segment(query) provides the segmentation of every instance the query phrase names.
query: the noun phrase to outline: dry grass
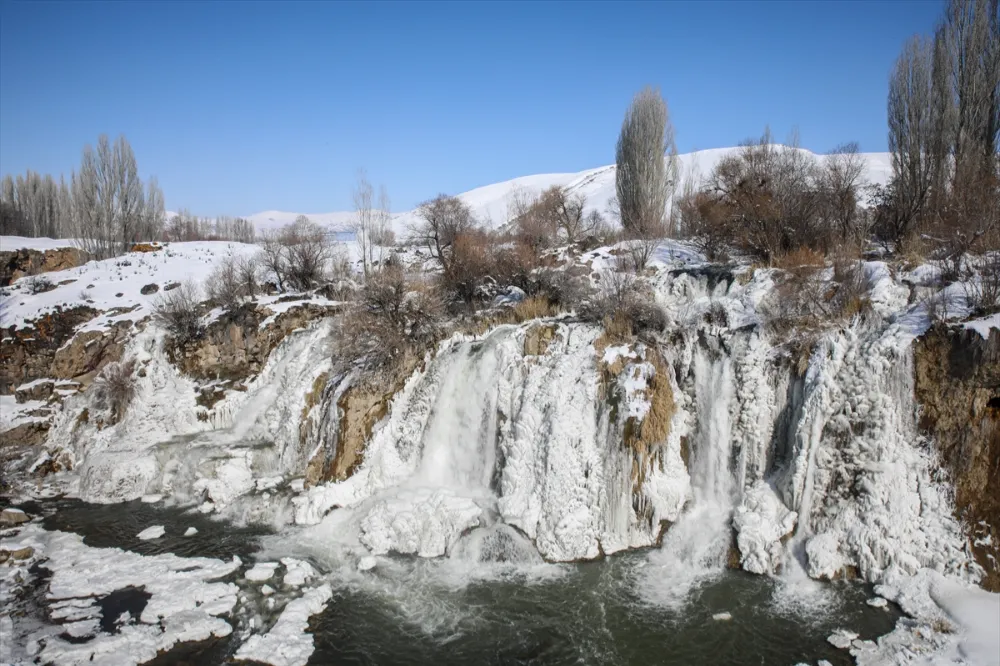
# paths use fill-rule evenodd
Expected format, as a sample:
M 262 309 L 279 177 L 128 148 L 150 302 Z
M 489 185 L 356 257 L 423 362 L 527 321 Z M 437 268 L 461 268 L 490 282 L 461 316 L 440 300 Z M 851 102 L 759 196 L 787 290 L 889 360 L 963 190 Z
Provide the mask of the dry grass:
M 825 256 L 820 252 L 807 247 L 803 246 L 772 258 L 771 267 L 787 270 L 791 270 L 806 267 L 820 268 L 825 266 L 826 262 Z

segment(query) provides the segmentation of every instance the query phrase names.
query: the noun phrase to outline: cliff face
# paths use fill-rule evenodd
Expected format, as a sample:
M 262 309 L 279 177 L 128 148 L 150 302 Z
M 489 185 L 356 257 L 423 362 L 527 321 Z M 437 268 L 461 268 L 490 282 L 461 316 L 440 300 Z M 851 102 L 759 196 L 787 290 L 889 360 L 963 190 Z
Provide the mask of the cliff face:
M 950 475 L 954 486 L 956 508 L 973 541 L 973 548 L 977 561 L 987 572 L 983 587 L 992 591 L 1000 591 L 1000 330 L 992 329 L 988 340 L 972 330 L 938 325 L 917 341 L 915 349 L 915 394 L 921 406 L 920 426 L 937 444 L 943 465 Z

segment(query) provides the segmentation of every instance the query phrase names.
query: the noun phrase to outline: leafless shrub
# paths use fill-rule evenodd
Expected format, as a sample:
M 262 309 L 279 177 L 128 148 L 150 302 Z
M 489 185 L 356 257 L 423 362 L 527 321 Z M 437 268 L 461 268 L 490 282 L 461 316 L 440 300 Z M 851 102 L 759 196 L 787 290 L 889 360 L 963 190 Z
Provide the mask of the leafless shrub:
M 243 255 L 238 258 L 235 266 L 236 278 L 244 295 L 248 298 L 252 299 L 256 297 L 260 291 L 262 276 L 262 267 L 259 254 L 252 255 Z
M 992 313 L 1000 309 L 1000 253 L 995 252 L 970 261 L 971 266 L 963 283 L 967 301 L 974 314 L 980 316 Z
M 124 416 L 126 411 L 136 394 L 136 386 L 135 371 L 136 363 L 134 359 L 126 361 L 108 363 L 95 380 L 92 388 L 95 404 L 99 409 L 108 410 L 111 424 L 118 423 Z
M 443 310 L 441 300 L 431 287 L 408 280 L 399 262 L 391 261 L 382 270 L 371 274 L 360 290 L 359 299 L 340 321 L 335 345 L 339 362 L 359 370 L 364 378 L 382 377 L 391 379 L 413 359 L 421 355 L 436 341 Z
M 678 199 L 675 209 L 677 218 L 676 224 L 693 243 L 710 261 L 725 260 L 727 256 L 727 249 L 733 238 L 732 221 L 728 211 L 720 198 L 707 191 L 695 191 L 687 193 Z
M 764 314 L 768 327 L 780 334 L 795 332 L 817 332 L 830 325 L 842 325 L 858 317 L 868 317 L 872 312 L 870 298 L 871 282 L 861 262 L 855 261 L 834 268 L 832 272 L 821 264 L 811 263 L 802 263 L 796 266 L 789 265 L 778 278 L 776 287 L 761 304 L 760 311 Z
M 624 249 L 628 258 L 628 268 L 636 272 L 642 271 L 646 268 L 662 241 L 662 235 L 654 235 L 641 237 L 628 241 Z
M 294 223 L 279 230 L 263 234 L 261 242 L 261 264 L 276 278 L 279 290 L 306 291 L 321 285 L 326 281 L 328 268 L 334 252 L 334 247 L 323 228 L 305 216 L 299 216 Z
M 217 265 L 210 274 L 206 282 L 207 297 L 217 306 L 222 308 L 229 312 L 234 312 L 240 308 L 249 296 L 244 287 L 240 274 L 238 260 L 231 256 L 227 256 Z
M 183 344 L 201 337 L 204 331 L 201 319 L 197 287 L 189 281 L 177 288 L 161 294 L 153 304 L 153 321 L 159 326 L 168 332 L 178 343 Z
M 36 275 L 31 277 L 26 281 L 25 286 L 28 293 L 34 295 L 46 292 L 55 289 L 55 286 L 47 276 L 41 275 Z
M 790 142 L 791 146 L 775 145 L 767 129 L 760 140 L 745 142 L 739 152 L 720 161 L 709 178 L 709 191 L 721 208 L 713 213 L 722 217 L 718 227 L 714 218 L 712 226 L 723 230 L 737 248 L 760 260 L 767 261 L 802 245 L 825 250 L 830 244 L 829 230 L 820 221 L 821 200 L 816 168 L 810 157 L 797 149 L 795 137 Z
M 650 288 L 632 273 L 625 270 L 616 270 L 602 273 L 599 291 L 590 300 L 581 305 L 579 315 L 586 320 L 603 325 L 607 334 L 613 339 L 622 339 L 648 332 L 659 332 L 665 329 L 668 322 L 664 311 L 655 302 L 654 296 Z

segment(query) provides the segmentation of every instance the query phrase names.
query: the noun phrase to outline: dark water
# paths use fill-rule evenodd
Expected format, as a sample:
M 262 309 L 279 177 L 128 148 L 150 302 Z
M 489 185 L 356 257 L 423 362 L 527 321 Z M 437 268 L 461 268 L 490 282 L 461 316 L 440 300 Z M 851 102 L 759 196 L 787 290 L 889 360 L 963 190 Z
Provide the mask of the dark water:
M 825 639 L 837 628 L 850 628 L 868 639 L 891 631 L 899 615 L 865 605 L 872 592 L 861 585 L 841 584 L 824 589 L 819 607 L 809 608 L 807 604 L 789 608 L 781 600 L 780 582 L 740 572 L 726 572 L 691 595 L 686 606 L 675 611 L 641 601 L 633 592 L 632 565 L 640 563 L 644 555 L 635 553 L 600 562 L 572 565 L 567 575 L 548 582 L 488 581 L 449 591 L 437 589 L 433 600 L 425 600 L 432 613 L 452 614 L 451 622 L 439 617 L 433 628 L 391 596 L 339 589 L 324 613 L 313 619 L 317 649 L 310 664 L 444 665 L 479 664 L 595 664 L 723 664 L 744 665 L 813 663 L 824 658 L 835 664 L 853 664 L 848 654 L 833 647 Z M 713 620 L 713 613 L 730 612 L 730 621 Z
M 863 602 L 873 594 L 867 586 L 845 583 L 822 586 L 820 595 L 798 597 L 779 580 L 728 571 L 694 592 L 683 607 L 673 610 L 644 601 L 637 595 L 636 574 L 646 558 L 642 552 L 612 557 L 606 561 L 551 567 L 551 574 L 532 576 L 515 569 L 473 582 L 442 574 L 448 563 L 396 557 L 364 575 L 329 572 L 335 595 L 324 611 L 309 623 L 317 647 L 309 664 L 431 665 L 509 665 L 727 664 L 742 665 L 814 663 L 823 658 L 834 664 L 853 664 L 848 654 L 831 646 L 825 638 L 837 628 L 853 629 L 864 638 L 873 638 L 892 630 L 899 612 L 871 608 Z M 45 514 L 44 528 L 79 533 L 91 547 L 114 546 L 146 554 L 172 552 L 179 555 L 229 558 L 235 555 L 250 563 L 266 530 L 232 526 L 193 512 L 136 502 L 114 505 L 90 505 L 74 500 L 54 500 L 22 507 L 31 512 Z M 159 656 L 153 664 L 221 664 L 229 662 L 238 644 L 238 626 L 232 637 L 179 646 Z M 117 597 L 101 601 L 108 606 L 107 628 L 112 628 L 110 617 L 142 601 L 139 591 L 125 590 Z M 143 542 L 134 536 L 151 525 L 164 525 L 167 533 L 162 538 Z M 712 614 L 730 612 L 730 621 L 714 621 Z M 195 536 L 181 536 L 190 525 L 199 529 Z M 239 608 L 237 614 L 260 612 L 260 608 Z M 251 594 L 247 605 L 259 602 L 259 595 Z

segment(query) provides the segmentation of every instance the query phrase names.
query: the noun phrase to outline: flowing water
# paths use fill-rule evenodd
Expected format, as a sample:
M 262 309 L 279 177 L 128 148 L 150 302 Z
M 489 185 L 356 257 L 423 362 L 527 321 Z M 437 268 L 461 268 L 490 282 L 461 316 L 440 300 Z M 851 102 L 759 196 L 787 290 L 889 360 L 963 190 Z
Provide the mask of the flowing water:
M 638 551 L 583 564 L 544 564 L 536 556 L 519 559 L 515 554 L 529 552 L 515 531 L 496 526 L 462 542 L 465 551 L 458 557 L 429 559 L 398 556 L 381 559 L 375 570 L 362 573 L 347 565 L 322 571 L 335 592 L 326 609 L 309 623 L 316 647 L 309 664 L 453 664 L 789 664 L 826 659 L 833 664 L 851 664 L 850 658 L 824 640 L 834 629 L 848 628 L 869 639 L 890 631 L 899 612 L 872 608 L 863 603 L 872 593 L 868 586 L 847 583 L 822 585 L 825 594 L 813 598 L 816 604 L 790 603 L 784 580 L 724 570 L 701 577 L 678 604 L 652 603 L 638 592 L 654 564 L 647 562 L 647 552 Z M 113 505 L 93 505 L 74 500 L 52 500 L 24 506 L 43 515 L 45 529 L 77 532 L 90 547 L 118 547 L 149 555 L 170 552 L 185 556 L 238 557 L 252 562 L 266 530 L 238 527 L 185 510 L 135 502 Z M 157 659 L 155 664 L 225 664 L 239 645 L 238 631 L 228 638 L 177 646 Z M 237 610 L 235 624 L 261 609 L 246 608 L 262 601 L 251 585 L 246 587 L 248 599 Z M 116 613 L 138 601 L 137 592 L 101 602 Z M 141 541 L 134 535 L 152 524 L 164 525 L 167 533 L 160 539 Z M 194 536 L 181 536 L 189 526 L 199 530 Z M 731 620 L 712 619 L 718 613 L 730 613 Z

